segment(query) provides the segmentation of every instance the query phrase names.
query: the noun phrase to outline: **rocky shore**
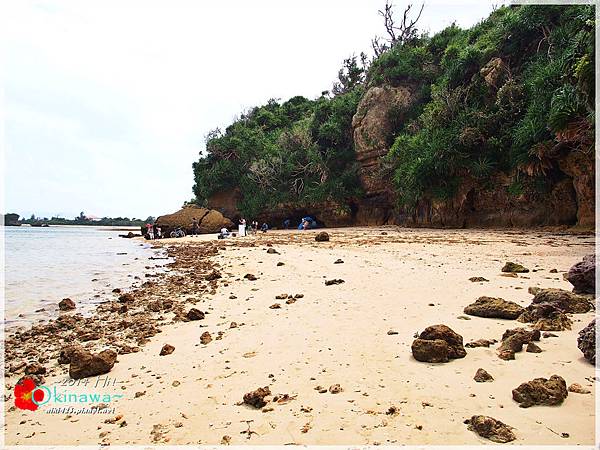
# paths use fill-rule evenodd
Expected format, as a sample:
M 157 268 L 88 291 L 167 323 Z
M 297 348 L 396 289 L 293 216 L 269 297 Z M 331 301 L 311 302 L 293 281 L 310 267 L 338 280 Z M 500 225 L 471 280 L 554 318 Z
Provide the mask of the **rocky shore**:
M 590 445 L 594 442 L 595 367 L 585 358 L 592 358 L 594 302 L 583 281 L 591 279 L 580 266 L 595 267 L 595 262 L 582 258 L 594 251 L 594 236 L 547 232 L 415 230 L 386 227 L 330 230 L 326 239 L 315 232 L 276 232 L 220 241 L 206 237 L 163 240 L 160 244 L 173 260 L 168 273 L 149 274 L 139 288 L 115 288 L 114 299 L 100 305 L 92 316 L 85 317 L 65 301 L 58 319 L 5 336 L 5 381 L 6 443 L 34 445 L 116 444 L 484 444 L 491 441 L 535 445 L 549 444 Z M 116 381 L 110 393 L 122 395 L 115 403 L 97 402 L 93 406 L 110 414 L 49 414 L 50 403 L 33 411 L 15 407 L 16 386 L 26 378 L 50 388 L 68 380 L 81 395 L 92 389 L 83 382 L 105 376 Z

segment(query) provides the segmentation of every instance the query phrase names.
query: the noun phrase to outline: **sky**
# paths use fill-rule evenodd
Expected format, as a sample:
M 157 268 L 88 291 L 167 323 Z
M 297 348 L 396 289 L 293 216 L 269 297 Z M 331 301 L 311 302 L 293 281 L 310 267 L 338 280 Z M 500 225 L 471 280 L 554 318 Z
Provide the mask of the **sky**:
M 284 101 L 298 94 L 313 99 L 330 88 L 345 57 L 362 52 L 371 53 L 371 37 L 385 33 L 379 12 L 386 0 L 304 0 L 150 1 L 117 0 L 89 1 L 20 1 L 4 2 L 2 15 L 2 89 L 4 178 L 4 211 L 23 215 L 75 217 L 82 211 L 93 216 L 122 216 L 142 218 L 173 212 L 193 196 L 192 164 L 204 150 L 204 136 L 214 127 L 227 127 L 243 110 L 275 98 Z M 486 17 L 502 0 L 427 0 L 418 27 L 433 34 L 454 22 L 467 28 Z M 395 0 L 396 9 L 400 15 L 408 2 Z

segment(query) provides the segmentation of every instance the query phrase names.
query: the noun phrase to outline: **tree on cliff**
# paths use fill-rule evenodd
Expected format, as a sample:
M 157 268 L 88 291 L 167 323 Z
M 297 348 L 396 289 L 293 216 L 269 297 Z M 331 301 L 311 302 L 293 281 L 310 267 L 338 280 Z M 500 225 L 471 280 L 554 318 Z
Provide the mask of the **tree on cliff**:
M 372 47 L 376 58 L 383 54 L 383 53 L 397 45 L 401 46 L 415 43 L 418 37 L 416 25 L 420 18 L 424 7 L 424 2 L 419 11 L 414 19 L 410 18 L 411 12 L 413 5 L 408 4 L 403 13 L 402 19 L 399 25 L 396 22 L 394 16 L 393 5 L 387 1 L 384 9 L 378 11 L 379 15 L 383 17 L 384 21 L 384 26 L 388 36 L 384 38 L 376 36 L 372 40 Z

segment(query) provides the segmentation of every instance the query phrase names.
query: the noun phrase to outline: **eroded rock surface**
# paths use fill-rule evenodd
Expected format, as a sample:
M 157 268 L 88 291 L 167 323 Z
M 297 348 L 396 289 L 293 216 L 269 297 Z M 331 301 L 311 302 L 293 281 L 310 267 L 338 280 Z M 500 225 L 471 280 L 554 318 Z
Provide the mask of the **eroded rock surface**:
M 568 396 L 567 386 L 565 380 L 561 377 L 557 375 L 552 375 L 550 379 L 542 378 L 536 378 L 528 382 L 523 383 L 512 391 L 513 399 L 520 404 L 519 406 L 525 408 L 537 405 L 542 405 L 551 406 L 560 405 Z
M 464 308 L 464 313 L 470 315 L 489 318 L 515 319 L 521 315 L 523 311 L 523 307 L 514 302 L 505 300 L 501 298 L 496 298 L 484 296 L 479 298 L 473 303 Z

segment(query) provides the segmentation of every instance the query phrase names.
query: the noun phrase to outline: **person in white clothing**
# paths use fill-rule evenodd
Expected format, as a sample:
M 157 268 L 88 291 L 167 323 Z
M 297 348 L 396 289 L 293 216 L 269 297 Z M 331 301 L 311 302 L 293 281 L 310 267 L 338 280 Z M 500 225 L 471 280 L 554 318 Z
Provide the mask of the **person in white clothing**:
M 246 222 L 244 218 L 241 218 L 239 222 L 239 236 L 241 237 L 246 236 Z

